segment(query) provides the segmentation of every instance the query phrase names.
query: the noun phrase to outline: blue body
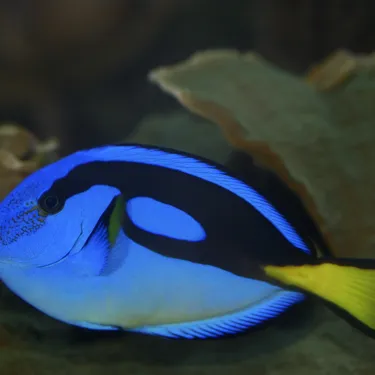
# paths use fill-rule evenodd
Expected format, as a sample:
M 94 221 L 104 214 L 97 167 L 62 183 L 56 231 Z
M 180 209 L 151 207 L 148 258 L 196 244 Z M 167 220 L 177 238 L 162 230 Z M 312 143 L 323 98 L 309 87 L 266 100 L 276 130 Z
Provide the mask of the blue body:
M 105 231 L 94 230 L 101 216 L 115 196 L 123 193 L 118 187 L 99 184 L 69 197 L 60 213 L 46 217 L 37 209 L 39 197 L 59 179 L 65 178 L 74 168 L 96 161 L 146 164 L 189 175 L 225 189 L 263 216 L 292 248 L 303 254 L 311 254 L 309 247 L 288 221 L 258 192 L 248 185 L 212 165 L 183 154 L 152 148 L 131 145 L 102 147 L 78 152 L 40 170 L 27 178 L 0 204 L 1 245 L 0 256 L 1 277 L 7 286 L 24 300 L 43 312 L 66 323 L 94 329 L 123 329 L 171 337 L 196 338 L 214 337 L 242 331 L 276 316 L 305 297 L 300 293 L 288 291 L 262 281 L 236 274 L 229 269 L 166 255 L 153 250 L 131 238 L 125 229 L 120 232 L 115 245 L 110 250 L 105 240 Z M 124 209 L 132 225 L 154 234 L 175 240 L 175 247 L 168 251 L 179 255 L 179 240 L 188 243 L 204 243 L 207 235 L 205 224 L 177 206 L 141 194 L 128 200 Z M 231 258 L 231 249 L 227 248 L 227 258 Z M 119 178 L 132 179 L 131 174 Z

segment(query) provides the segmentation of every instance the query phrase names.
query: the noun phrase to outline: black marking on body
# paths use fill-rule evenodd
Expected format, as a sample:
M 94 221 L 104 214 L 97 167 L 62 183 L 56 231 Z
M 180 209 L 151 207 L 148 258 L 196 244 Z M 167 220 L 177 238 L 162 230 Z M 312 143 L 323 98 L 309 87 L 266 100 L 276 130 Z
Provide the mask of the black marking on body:
M 315 246 L 319 248 L 320 253 L 324 256 L 332 256 L 332 253 L 320 229 L 308 212 L 302 201 L 289 187 L 281 178 L 271 171 L 257 165 L 252 156 L 239 150 L 235 150 L 231 154 L 225 166 L 238 176 L 236 177 L 256 184 L 255 188 L 262 193 L 279 212 L 288 212 L 287 218 L 288 220 L 307 244 L 309 248 L 314 248 L 312 253 L 316 255 Z
M 125 221 L 124 228 L 127 235 L 134 241 L 156 252 L 166 256 L 215 266 L 245 277 L 254 277 L 254 273 L 259 273 L 257 263 L 282 264 L 309 259 L 310 257 L 295 247 L 261 214 L 248 203 L 231 192 L 217 185 L 182 172 L 163 167 L 142 163 L 118 161 L 96 161 L 77 166 L 64 177 L 55 182 L 48 193 L 57 194 L 60 199 L 67 200 L 72 196 L 85 191 L 94 185 L 109 185 L 119 189 L 126 201 L 139 196 L 149 197 L 183 210 L 199 222 L 205 230 L 207 235 L 206 240 L 199 242 L 182 241 L 148 232 L 134 225 L 129 216 Z M 235 178 L 221 166 L 203 159 L 204 163 L 212 166 Z M 195 159 L 203 160 L 194 156 L 173 151 L 173 153 L 191 157 Z

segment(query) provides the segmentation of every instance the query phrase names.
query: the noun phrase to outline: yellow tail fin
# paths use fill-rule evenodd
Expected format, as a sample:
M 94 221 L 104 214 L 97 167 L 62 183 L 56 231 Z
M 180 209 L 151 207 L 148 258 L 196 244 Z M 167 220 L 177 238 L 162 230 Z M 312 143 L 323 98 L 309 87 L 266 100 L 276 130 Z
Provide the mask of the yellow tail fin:
M 374 265 L 374 260 L 369 260 L 367 264 L 365 260 L 338 260 L 334 263 L 322 263 L 314 265 L 309 264 L 296 266 L 275 266 L 269 265 L 263 267 L 266 275 L 286 285 L 296 287 L 316 295 L 330 302 L 339 307 L 348 313 L 370 329 L 375 330 L 375 268 L 368 268 L 369 264 Z

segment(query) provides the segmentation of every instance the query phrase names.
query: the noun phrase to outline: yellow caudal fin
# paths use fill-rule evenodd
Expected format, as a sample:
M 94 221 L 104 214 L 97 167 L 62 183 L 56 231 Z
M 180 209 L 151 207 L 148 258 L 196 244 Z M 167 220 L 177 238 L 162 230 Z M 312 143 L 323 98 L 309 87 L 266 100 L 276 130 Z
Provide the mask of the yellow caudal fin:
M 333 304 L 349 314 L 363 325 L 375 331 L 375 260 L 346 260 L 336 260 L 332 263 L 323 261 L 317 264 L 310 264 L 294 266 L 278 266 L 268 265 L 263 267 L 265 274 L 269 277 L 287 286 L 296 287 L 302 290 L 313 294 Z

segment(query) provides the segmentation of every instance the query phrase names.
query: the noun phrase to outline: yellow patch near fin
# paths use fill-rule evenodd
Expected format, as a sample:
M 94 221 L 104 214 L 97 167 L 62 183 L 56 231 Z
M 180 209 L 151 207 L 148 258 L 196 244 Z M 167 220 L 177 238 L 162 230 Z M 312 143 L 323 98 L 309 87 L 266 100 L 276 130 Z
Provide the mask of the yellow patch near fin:
M 368 327 L 375 330 L 375 269 L 361 268 L 349 265 L 343 265 L 332 263 L 323 263 L 316 265 L 288 266 L 264 266 L 264 270 L 266 275 L 286 285 L 293 286 L 314 294 L 332 303 L 346 311 Z
M 117 237 L 122 227 L 124 219 L 125 211 L 125 203 L 124 199 L 122 195 L 120 195 L 116 197 L 114 207 L 110 217 L 108 228 L 108 238 L 111 245 L 113 246 L 116 242 Z

